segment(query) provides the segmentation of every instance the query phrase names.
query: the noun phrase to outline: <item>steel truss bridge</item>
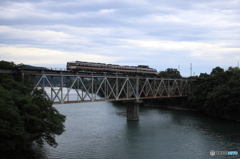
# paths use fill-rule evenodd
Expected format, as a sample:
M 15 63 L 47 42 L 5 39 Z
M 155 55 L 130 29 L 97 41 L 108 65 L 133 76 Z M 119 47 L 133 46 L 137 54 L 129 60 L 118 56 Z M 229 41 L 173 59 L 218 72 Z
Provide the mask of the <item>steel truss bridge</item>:
M 46 98 L 50 100 L 55 104 L 79 103 L 86 102 L 113 101 L 126 101 L 127 107 L 127 116 L 128 120 L 138 120 L 139 116 L 139 104 L 145 99 L 163 98 L 182 97 L 186 97 L 193 92 L 192 91 L 197 79 L 180 79 L 160 78 L 144 76 L 111 75 L 105 74 L 86 74 L 74 73 L 67 71 L 45 70 L 21 70 L 22 77 L 24 80 L 25 75 L 30 75 L 33 79 L 33 84 L 34 86 L 32 94 L 36 89 L 42 89 L 44 93 L 43 94 Z
M 45 92 L 44 96 L 50 100 L 55 104 L 77 103 L 86 102 L 113 101 L 141 100 L 145 99 L 160 98 L 185 97 L 191 94 L 193 85 L 193 80 L 185 79 L 176 79 L 158 78 L 131 76 L 133 77 L 123 76 L 97 75 L 66 75 L 62 74 L 58 75 L 54 74 L 43 74 L 39 76 L 35 76 L 35 81 L 34 90 L 38 88 L 42 88 Z M 75 98 L 70 97 L 72 93 L 76 93 Z M 49 90 L 47 92 L 44 90 Z

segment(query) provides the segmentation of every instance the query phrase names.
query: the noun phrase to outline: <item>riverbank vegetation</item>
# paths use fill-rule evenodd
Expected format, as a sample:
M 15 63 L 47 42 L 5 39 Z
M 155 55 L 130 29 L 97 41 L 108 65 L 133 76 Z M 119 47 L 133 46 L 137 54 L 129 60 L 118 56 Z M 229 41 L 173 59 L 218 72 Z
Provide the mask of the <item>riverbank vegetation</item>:
M 231 67 L 226 71 L 219 67 L 214 68 L 210 74 L 203 73 L 199 75 L 198 84 L 193 93 L 193 95 L 189 96 L 188 101 L 189 107 L 196 109 L 207 114 L 207 115 L 227 119 L 240 121 L 240 69 L 237 67 L 233 68 Z
M 237 67 L 234 68 L 230 66 L 228 70 L 225 70 L 219 67 L 213 68 L 210 74 L 205 73 L 201 73 L 199 77 L 193 77 L 197 80 L 197 84 L 192 94 L 187 99 L 181 98 L 175 98 L 155 99 L 145 100 L 144 105 L 163 107 L 171 106 L 181 108 L 186 108 L 190 110 L 196 110 L 203 113 L 213 117 L 220 118 L 237 121 L 240 121 L 240 69 Z M 170 68 L 165 71 L 162 71 L 158 74 L 163 77 L 180 78 L 181 76 L 179 72 L 175 69 L 170 69 Z
M 22 82 L 20 77 L 11 75 L 1 74 L 0 81 L 0 148 L 0 154 L 1 158 L 6 159 L 16 158 L 21 159 L 32 158 L 34 155 L 34 151 L 30 148 L 33 143 L 41 145 L 47 143 L 51 146 L 56 147 L 55 135 L 61 135 L 64 131 L 64 124 L 66 117 L 58 112 L 52 105 L 52 102 L 43 97 L 43 90 L 36 90 L 31 96 L 32 87 L 27 83 Z M 11 62 L 0 61 L 0 66 L 3 68 L 13 68 L 18 66 Z

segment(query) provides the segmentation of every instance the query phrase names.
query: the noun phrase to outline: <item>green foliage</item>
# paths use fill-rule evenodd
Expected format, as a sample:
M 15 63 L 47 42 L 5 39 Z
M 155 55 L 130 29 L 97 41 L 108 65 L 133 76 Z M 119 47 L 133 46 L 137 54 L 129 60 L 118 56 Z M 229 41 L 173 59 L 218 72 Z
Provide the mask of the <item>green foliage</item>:
M 217 68 L 214 68 L 210 74 L 211 75 L 217 75 L 223 73 L 224 73 L 224 69 L 223 69 L 219 67 L 215 67 Z
M 240 120 L 240 69 L 238 68 L 233 68 L 231 67 L 226 71 L 219 67 L 215 67 L 212 71 L 210 75 L 205 74 L 201 74 L 199 80 L 199 84 L 196 88 L 192 96 L 189 97 L 189 101 L 191 104 L 191 106 L 196 108 L 202 111 L 211 116 L 217 117 L 234 120 Z
M 24 83 L 15 81 L 11 76 L 8 77 L 4 76 L 4 78 L 0 78 L 0 144 L 0 154 L 1 158 L 31 158 L 34 153 L 30 148 L 31 144 L 35 142 L 41 145 L 45 142 L 54 147 L 58 146 L 55 140 L 55 135 L 59 135 L 64 132 L 64 128 L 65 116 L 60 114 L 52 105 L 52 102 L 44 98 L 42 90 L 38 90 L 33 93 L 34 94 L 30 96 L 32 88 L 25 85 Z
M 209 74 L 205 73 L 200 73 L 199 78 L 206 78 L 210 76 Z
M 10 62 L 2 60 L 1 62 L 0 60 L 0 68 L 16 68 L 16 64 L 15 66 L 14 62 Z
M 0 60 L 0 68 L 12 68 L 10 69 L 17 68 L 24 68 L 25 66 L 25 65 L 21 63 L 21 64 L 16 65 L 14 62 L 10 62 L 2 60 L 1 62 Z
M 138 65 L 139 68 L 149 68 L 149 66 L 145 65 Z
M 176 69 L 172 68 L 168 68 L 167 70 L 159 72 L 158 76 L 162 77 L 171 78 L 181 78 L 180 72 Z

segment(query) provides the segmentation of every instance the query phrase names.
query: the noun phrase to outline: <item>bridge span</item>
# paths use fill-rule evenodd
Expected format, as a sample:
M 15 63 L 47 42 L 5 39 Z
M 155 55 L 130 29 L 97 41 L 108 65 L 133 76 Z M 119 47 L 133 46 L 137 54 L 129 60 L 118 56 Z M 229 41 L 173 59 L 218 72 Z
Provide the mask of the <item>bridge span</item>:
M 69 71 L 57 70 L 39 70 L 23 69 L 18 71 L 18 73 L 21 73 L 23 79 L 27 80 L 26 75 L 30 76 L 32 79 L 34 88 L 32 90 L 40 89 L 44 90 L 43 96 L 50 100 L 55 104 L 63 104 L 76 103 L 89 102 L 112 101 L 125 101 L 127 105 L 127 120 L 139 120 L 139 106 L 143 99 L 147 99 L 162 98 L 185 97 L 192 93 L 192 90 L 195 84 L 196 79 L 181 79 L 161 78 L 146 76 L 131 76 L 120 74 L 111 75 L 107 74 L 92 74 L 74 73 Z M 8 73 L 13 72 L 12 70 L 1 70 Z

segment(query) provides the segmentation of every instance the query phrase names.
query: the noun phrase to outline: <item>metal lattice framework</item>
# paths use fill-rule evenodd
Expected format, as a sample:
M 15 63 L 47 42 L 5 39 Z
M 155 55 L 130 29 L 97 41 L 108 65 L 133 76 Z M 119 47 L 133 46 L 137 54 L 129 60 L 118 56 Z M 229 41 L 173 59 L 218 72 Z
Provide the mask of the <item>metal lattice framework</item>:
M 75 103 L 86 102 L 109 101 L 118 101 L 135 100 L 137 101 L 142 99 L 161 98 L 179 97 L 183 97 L 187 96 L 192 93 L 192 89 L 195 83 L 193 79 L 173 79 L 161 78 L 141 77 L 135 76 L 131 77 L 125 76 L 95 75 L 67 75 L 45 74 L 35 76 L 34 85 L 34 90 L 41 88 L 44 90 L 44 96 L 56 104 Z

